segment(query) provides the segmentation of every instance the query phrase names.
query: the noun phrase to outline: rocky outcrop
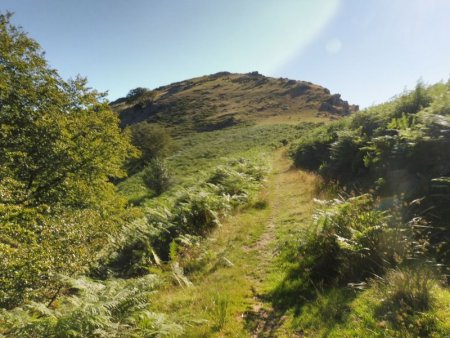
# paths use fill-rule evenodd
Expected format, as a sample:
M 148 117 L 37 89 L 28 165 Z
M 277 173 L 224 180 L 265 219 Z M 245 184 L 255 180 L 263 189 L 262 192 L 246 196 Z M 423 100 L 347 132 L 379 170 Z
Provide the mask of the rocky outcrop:
M 351 105 L 346 101 L 341 99 L 341 95 L 339 94 L 336 94 L 332 95 L 324 102 L 319 106 L 319 111 L 329 113 L 329 114 L 348 115 L 353 112 L 355 112 L 359 110 L 359 106 L 355 105 Z

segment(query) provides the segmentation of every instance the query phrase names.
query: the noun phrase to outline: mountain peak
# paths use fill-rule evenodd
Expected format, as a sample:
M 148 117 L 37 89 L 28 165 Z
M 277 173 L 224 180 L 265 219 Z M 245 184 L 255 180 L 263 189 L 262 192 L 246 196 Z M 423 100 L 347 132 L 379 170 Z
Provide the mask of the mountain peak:
M 224 128 L 241 123 L 254 123 L 258 124 L 273 123 L 295 123 L 306 120 L 310 121 L 339 118 L 358 110 L 358 106 L 352 105 L 342 99 L 340 94 L 331 94 L 329 90 L 313 83 L 282 78 L 267 77 L 255 71 L 244 74 L 222 72 L 177 82 L 150 90 L 138 88 L 130 92 L 135 94 L 117 100 L 111 103 L 112 109 L 118 113 L 124 126 L 144 121 L 163 124 L 170 127 L 204 131 Z

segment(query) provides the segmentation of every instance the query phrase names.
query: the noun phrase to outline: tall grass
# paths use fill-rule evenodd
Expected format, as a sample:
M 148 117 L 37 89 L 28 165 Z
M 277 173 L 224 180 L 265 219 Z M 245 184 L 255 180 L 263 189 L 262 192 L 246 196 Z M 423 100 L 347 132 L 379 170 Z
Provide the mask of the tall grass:
M 213 306 L 212 304 L 211 315 L 212 319 L 214 322 L 214 330 L 219 331 L 223 328 L 226 322 L 228 313 L 229 299 L 225 296 L 219 293 L 216 293 L 213 298 L 212 300 Z

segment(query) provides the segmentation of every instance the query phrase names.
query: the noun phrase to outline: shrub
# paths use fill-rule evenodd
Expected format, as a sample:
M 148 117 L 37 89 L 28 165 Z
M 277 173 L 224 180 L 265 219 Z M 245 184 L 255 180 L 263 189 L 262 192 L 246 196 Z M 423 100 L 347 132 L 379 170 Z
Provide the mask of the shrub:
M 290 152 L 296 166 L 302 168 L 309 170 L 318 170 L 321 165 L 329 158 L 329 150 L 330 146 L 337 138 L 336 132 L 342 129 L 344 125 L 341 121 L 327 125 L 318 127 L 308 132 L 291 146 Z
M 368 110 L 364 111 L 358 112 L 351 116 L 350 119 L 349 128 L 352 130 L 360 130 L 361 134 L 368 137 L 376 136 L 380 133 L 383 133 L 383 130 L 387 122 L 386 121 L 390 119 L 385 117 L 381 115 Z
M 148 92 L 149 92 L 149 90 L 148 88 L 138 87 L 137 88 L 131 89 L 126 96 L 127 101 L 128 100 L 132 100 L 141 96 Z
M 314 213 L 312 225 L 294 240 L 283 244 L 280 257 L 286 269 L 286 274 L 284 278 L 272 293 L 275 305 L 281 307 L 302 307 L 303 301 L 314 299 L 318 296 L 317 290 L 327 291 L 330 287 L 350 286 L 355 289 L 366 288 L 368 279 L 377 276 L 383 276 L 386 270 L 406 264 L 411 260 L 424 260 L 426 252 L 427 241 L 413 241 L 413 227 L 419 220 L 415 220 L 405 225 L 401 223 L 399 215 L 392 215 L 378 209 L 376 201 L 371 195 L 367 194 L 346 199 L 342 198 L 328 201 L 318 201 L 321 205 Z
M 359 136 L 359 132 L 349 131 L 338 132 L 337 139 L 329 147 L 329 160 L 323 163 L 319 171 L 326 177 L 338 180 L 343 183 L 346 183 L 356 179 L 365 173 L 366 169 L 364 165 L 363 156 L 364 156 L 360 149 L 364 143 L 364 140 Z
M 131 133 L 131 140 L 133 145 L 140 150 L 141 154 L 139 158 L 129 161 L 128 166 L 128 172 L 131 174 L 135 173 L 139 171 L 153 160 L 165 158 L 173 149 L 173 142 L 170 133 L 164 128 L 162 126 L 145 122 L 142 122 L 128 127 Z
M 415 90 L 400 97 L 397 102 L 395 109 L 393 111 L 393 117 L 400 117 L 405 114 L 416 114 L 422 109 L 429 106 L 432 101 L 432 99 L 427 89 L 423 83 L 419 81 L 416 86 Z
M 297 255 L 300 269 L 304 274 L 302 278 L 316 284 L 345 284 L 351 282 L 359 282 L 374 274 L 380 274 L 388 265 L 394 254 L 390 248 L 385 245 L 385 232 L 388 226 L 388 217 L 386 213 L 376 210 L 373 198 L 368 194 L 343 200 L 338 200 L 322 202 L 323 206 L 315 212 L 313 225 L 299 245 Z
M 296 166 L 308 170 L 318 170 L 321 164 L 328 158 L 330 144 L 333 142 L 333 137 L 330 135 L 320 135 L 322 136 L 312 137 L 308 138 L 306 137 L 297 142 L 295 150 L 293 153 L 294 162 Z
M 159 159 L 153 159 L 144 169 L 142 172 L 142 179 L 147 188 L 152 189 L 158 196 L 164 192 L 169 189 L 172 180 L 165 162 Z
M 195 190 L 188 190 L 181 196 L 177 200 L 174 206 L 174 221 L 180 228 L 179 232 L 200 235 L 205 235 L 218 225 L 220 224 L 219 217 L 231 209 L 231 206 L 228 199 L 223 198 L 212 190 Z
M 405 203 L 402 207 L 403 219 L 399 222 L 416 217 L 425 218 L 427 225 L 421 233 L 416 232 L 414 240 L 429 240 L 438 250 L 433 250 L 439 262 L 448 265 L 450 254 L 447 245 L 440 245 L 449 239 L 447 227 L 449 216 L 448 194 L 435 191 L 433 180 L 448 177 L 450 173 L 450 152 L 442 150 L 450 148 L 450 121 L 448 117 L 449 102 L 449 82 L 426 87 L 419 82 L 414 91 L 406 93 L 390 102 L 370 108 L 349 118 L 347 122 L 340 122 L 340 126 L 333 125 L 317 128 L 300 139 L 292 154 L 296 165 L 302 168 L 318 171 L 328 181 L 336 181 L 339 185 L 358 191 L 375 191 L 377 195 L 384 199 L 384 207 L 392 207 L 392 196 L 403 196 Z

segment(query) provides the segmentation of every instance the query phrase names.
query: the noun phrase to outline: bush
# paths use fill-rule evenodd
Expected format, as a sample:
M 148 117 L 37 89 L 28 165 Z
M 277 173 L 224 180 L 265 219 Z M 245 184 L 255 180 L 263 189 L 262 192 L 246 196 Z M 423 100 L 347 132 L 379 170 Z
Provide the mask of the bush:
M 364 153 L 359 150 L 364 144 L 364 140 L 360 137 L 358 132 L 348 131 L 338 132 L 337 140 L 332 143 L 329 147 L 329 156 L 328 161 L 324 162 L 318 171 L 326 177 L 335 179 L 342 183 L 346 183 L 357 179 L 363 175 L 367 170 L 364 164 L 363 158 Z
M 390 119 L 387 117 L 383 117 L 382 115 L 374 113 L 369 110 L 365 111 L 361 111 L 356 113 L 350 117 L 349 129 L 354 130 L 360 130 L 361 134 L 369 137 L 376 136 L 380 133 L 383 133 L 383 128 L 384 130 L 388 120 Z
M 294 164 L 298 167 L 315 171 L 329 158 L 331 145 L 337 138 L 337 131 L 341 130 L 344 126 L 344 125 L 341 121 L 327 125 L 318 127 L 310 131 L 307 131 L 305 135 L 291 145 L 290 153 L 294 160 Z
M 296 147 L 293 153 L 294 163 L 296 166 L 307 170 L 318 170 L 321 164 L 328 158 L 329 152 L 329 148 L 334 139 L 332 135 L 318 135 L 315 137 L 305 137 L 296 143 Z
M 415 90 L 400 97 L 398 100 L 392 116 L 396 118 L 400 117 L 405 114 L 416 114 L 422 109 L 427 107 L 431 104 L 432 100 L 428 90 L 422 82 L 418 82 L 416 86 Z
M 148 92 L 149 92 L 149 90 L 148 88 L 138 87 L 137 88 L 131 89 L 126 96 L 127 101 L 128 100 L 132 100 L 141 96 Z
M 299 244 L 288 249 L 285 253 L 289 262 L 295 260 L 297 264 L 293 268 L 298 272 L 292 272 L 292 276 L 306 282 L 302 288 L 307 289 L 314 285 L 332 285 L 336 283 L 342 285 L 361 282 L 375 274 L 382 274 L 385 269 L 395 264 L 395 256 L 403 254 L 401 244 L 393 244 L 399 240 L 397 232 L 389 227 L 389 216 L 384 212 L 376 210 L 375 203 L 371 195 L 362 195 L 344 200 L 322 201 L 322 207 L 315 212 L 313 224 L 306 234 L 299 239 Z
M 182 196 L 178 198 L 174 206 L 175 223 L 180 226 L 180 232 L 199 235 L 205 235 L 220 224 L 219 217 L 231 209 L 231 206 L 228 199 L 222 197 L 215 192 L 210 190 L 187 190 Z
M 400 222 L 417 217 L 425 218 L 427 225 L 421 234 L 416 233 L 415 240 L 429 240 L 438 250 L 433 250 L 439 262 L 448 265 L 450 255 L 448 245 L 441 242 L 448 242 L 448 224 L 450 214 L 447 193 L 436 192 L 433 182 L 450 177 L 450 152 L 442 150 L 450 148 L 450 120 L 448 116 L 450 98 L 449 89 L 449 82 L 427 87 L 419 83 L 414 91 L 406 93 L 390 102 L 370 108 L 351 117 L 347 121 L 317 128 L 300 139 L 292 154 L 296 165 L 305 169 L 318 171 L 328 182 L 335 181 L 341 186 L 362 192 L 371 191 L 383 198 L 385 208 L 393 207 L 392 196 L 401 196 L 405 203 L 402 207 L 403 218 Z
M 169 189 L 172 180 L 165 162 L 159 159 L 153 159 L 144 169 L 142 172 L 142 179 L 147 188 L 152 189 L 158 196 L 164 192 Z
M 139 171 L 144 167 L 156 159 L 163 159 L 173 150 L 173 142 L 169 132 L 161 126 L 144 122 L 142 122 L 128 127 L 131 132 L 131 140 L 133 145 L 140 150 L 141 154 L 139 158 L 131 160 L 127 165 L 129 174 L 133 174 Z

